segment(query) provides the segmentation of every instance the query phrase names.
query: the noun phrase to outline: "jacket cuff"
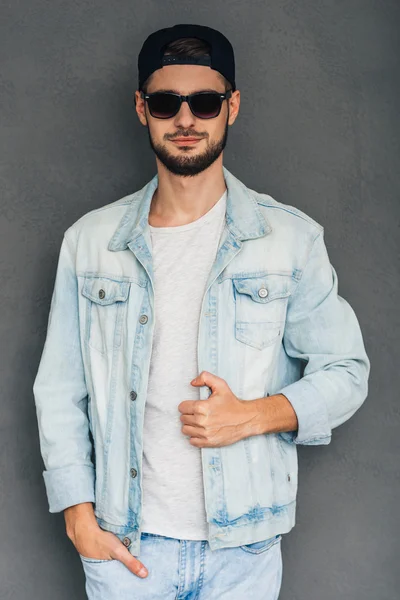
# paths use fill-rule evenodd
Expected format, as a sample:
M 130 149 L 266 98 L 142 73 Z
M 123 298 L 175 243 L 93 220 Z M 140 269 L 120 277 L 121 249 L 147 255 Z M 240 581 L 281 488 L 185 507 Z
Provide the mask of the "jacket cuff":
M 298 430 L 293 432 L 280 432 L 279 435 L 286 441 L 291 443 L 309 445 L 325 445 L 330 443 L 332 435 L 327 408 L 323 398 L 320 393 L 310 382 L 303 378 L 273 393 L 276 394 L 282 394 L 288 399 L 296 413 L 298 421 Z
M 54 513 L 63 511 L 67 507 L 81 503 L 88 502 L 95 502 L 95 474 L 93 466 L 81 465 L 75 465 L 44 471 L 43 474 L 49 505 L 49 512 Z

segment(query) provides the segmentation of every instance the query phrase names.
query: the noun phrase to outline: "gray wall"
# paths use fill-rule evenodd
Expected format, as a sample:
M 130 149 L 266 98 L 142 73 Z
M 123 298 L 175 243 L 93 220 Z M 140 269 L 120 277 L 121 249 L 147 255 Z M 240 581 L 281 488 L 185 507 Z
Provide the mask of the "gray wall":
M 131 99 L 136 86 L 136 61 L 142 42 L 152 30 L 179 22 L 196 22 L 220 28 L 231 40 L 236 52 L 237 82 L 242 101 L 239 117 L 231 129 L 223 163 L 250 187 L 303 210 L 324 226 L 328 250 L 339 277 L 339 293 L 351 303 L 358 317 L 372 365 L 369 398 L 353 418 L 335 431 L 330 446 L 299 448 L 299 484 L 297 525 L 282 541 L 284 573 L 280 600 L 396 600 L 399 596 L 399 370 L 398 366 L 399 222 L 399 81 L 398 72 L 400 11 L 399 0 L 322 0 L 314 3 L 304 0 L 189 2 L 108 2 L 104 0 L 73 2 L 20 0 L 0 3 L 0 112 L 1 130 L 0 285 L 1 401 L 0 440 L 0 598 L 7 600 L 64 600 L 85 598 L 80 559 L 65 533 L 63 514 L 50 515 L 45 494 L 32 388 L 44 340 L 59 248 L 64 230 L 84 213 L 138 189 L 155 173 L 155 162 L 145 131 L 138 121 Z

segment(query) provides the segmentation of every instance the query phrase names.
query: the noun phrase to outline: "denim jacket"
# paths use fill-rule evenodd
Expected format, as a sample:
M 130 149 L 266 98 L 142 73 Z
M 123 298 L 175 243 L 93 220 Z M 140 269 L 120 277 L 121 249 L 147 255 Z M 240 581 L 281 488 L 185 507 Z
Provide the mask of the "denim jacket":
M 249 188 L 223 167 L 228 192 L 225 225 L 203 296 L 198 334 L 198 373 L 205 370 L 224 378 L 235 395 L 245 401 L 280 393 L 286 395 L 298 417 L 297 431 L 253 435 L 224 447 L 200 448 L 210 549 L 244 545 L 290 531 L 295 524 L 298 471 L 297 445 L 330 444 L 333 429 L 349 419 L 366 399 L 370 367 L 357 317 L 348 302 L 338 295 L 338 276 L 327 255 L 323 227 L 302 211 Z M 148 217 L 151 200 L 159 182 L 157 174 L 141 190 L 83 215 L 64 232 L 59 256 L 45 342 L 33 388 L 39 428 L 40 446 L 45 468 L 43 474 L 50 512 L 55 513 L 77 503 L 93 502 L 96 520 L 102 529 L 115 533 L 134 556 L 139 556 L 141 528 L 143 421 L 155 319 L 153 269 Z M 201 386 L 199 399 L 206 400 L 210 389 Z

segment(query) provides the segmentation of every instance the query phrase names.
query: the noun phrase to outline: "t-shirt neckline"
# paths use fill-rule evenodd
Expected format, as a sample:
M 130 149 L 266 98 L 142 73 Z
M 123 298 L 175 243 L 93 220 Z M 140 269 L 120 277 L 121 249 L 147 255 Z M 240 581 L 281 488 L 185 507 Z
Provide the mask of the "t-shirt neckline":
M 220 199 L 203 215 L 197 219 L 189 223 L 183 225 L 173 226 L 159 227 L 153 226 L 149 224 L 150 232 L 153 233 L 173 233 L 186 231 L 201 226 L 215 217 L 225 205 L 227 190 L 225 190 Z

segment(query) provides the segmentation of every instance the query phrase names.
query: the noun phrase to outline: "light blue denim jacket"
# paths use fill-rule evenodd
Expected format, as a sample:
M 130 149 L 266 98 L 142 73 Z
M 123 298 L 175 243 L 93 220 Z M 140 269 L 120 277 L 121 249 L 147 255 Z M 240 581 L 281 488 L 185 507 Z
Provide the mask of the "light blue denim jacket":
M 247 187 L 223 166 L 228 195 L 225 226 L 204 293 L 198 332 L 198 372 L 205 370 L 224 378 L 236 396 L 246 401 L 282 392 L 294 406 L 299 424 L 297 431 L 254 435 L 227 446 L 201 449 L 205 500 L 211 550 L 247 544 L 290 531 L 294 525 L 298 479 L 297 444 L 317 445 L 330 443 L 333 429 L 351 417 L 366 399 L 370 367 L 357 317 L 348 302 L 338 295 L 338 276 L 330 263 L 324 241 L 324 228 L 302 211 Z M 84 215 L 65 231 L 61 246 L 44 347 L 33 388 L 38 420 L 41 451 L 45 467 L 43 472 L 50 512 L 59 512 L 69 506 L 92 501 L 99 526 L 116 534 L 134 556 L 139 556 L 141 530 L 143 421 L 155 319 L 152 259 L 148 220 L 149 205 L 159 182 L 157 174 L 141 190 Z M 206 400 L 210 392 L 207 387 L 200 387 L 200 398 Z

